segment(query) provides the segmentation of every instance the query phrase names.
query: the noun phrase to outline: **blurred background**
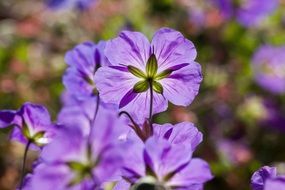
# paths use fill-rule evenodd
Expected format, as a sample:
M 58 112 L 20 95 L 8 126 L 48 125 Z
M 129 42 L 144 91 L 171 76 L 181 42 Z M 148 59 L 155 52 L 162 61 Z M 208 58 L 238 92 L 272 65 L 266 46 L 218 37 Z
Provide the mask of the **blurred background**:
M 215 178 L 205 186 L 205 190 L 250 190 L 250 178 L 253 172 L 261 166 L 266 165 L 273 165 L 278 167 L 280 172 L 285 172 L 285 109 L 285 0 L 92 0 L 49 0 L 45 1 L 35 0 L 0 0 L 0 109 L 17 109 L 26 101 L 43 104 L 48 108 L 54 120 L 61 106 L 60 96 L 64 88 L 61 80 L 66 67 L 64 60 L 65 53 L 77 44 L 86 41 L 92 41 L 107 40 L 114 37 L 122 30 L 130 30 L 141 31 L 150 38 L 157 29 L 164 26 L 173 28 L 181 32 L 189 39 L 194 42 L 198 52 L 197 62 L 202 65 L 204 78 L 200 91 L 194 102 L 187 108 L 170 105 L 168 111 L 157 115 L 155 119 L 158 123 L 189 121 L 194 122 L 204 135 L 204 140 L 194 155 L 209 161 Z M 24 146 L 8 141 L 10 131 L 3 128 L 0 132 L 0 190 L 10 190 L 15 189 L 18 181 Z M 29 162 L 30 167 L 38 152 L 30 151 Z

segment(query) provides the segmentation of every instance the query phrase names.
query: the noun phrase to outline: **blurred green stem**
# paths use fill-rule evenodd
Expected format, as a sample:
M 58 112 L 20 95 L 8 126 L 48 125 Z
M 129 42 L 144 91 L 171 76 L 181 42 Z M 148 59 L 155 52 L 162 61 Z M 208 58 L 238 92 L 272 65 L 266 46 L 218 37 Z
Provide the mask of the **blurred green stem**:
M 25 168 L 27 156 L 28 151 L 30 146 L 32 142 L 33 141 L 29 140 L 26 145 L 24 153 L 23 162 L 21 174 L 20 188 L 18 189 L 22 190 L 23 185 L 23 181 L 25 172 Z

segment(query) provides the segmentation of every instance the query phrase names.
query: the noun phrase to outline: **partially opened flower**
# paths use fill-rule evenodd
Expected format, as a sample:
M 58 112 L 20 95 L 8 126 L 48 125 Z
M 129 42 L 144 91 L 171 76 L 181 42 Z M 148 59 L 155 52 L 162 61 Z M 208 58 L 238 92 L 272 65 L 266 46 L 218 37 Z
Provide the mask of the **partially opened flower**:
M 106 58 L 103 54 L 103 50 L 105 46 L 105 42 L 101 41 L 97 45 L 91 42 L 85 42 L 78 45 L 67 53 L 65 57 L 65 60 L 69 67 L 67 69 L 65 73 L 63 78 L 63 82 L 66 88 L 70 94 L 74 95 L 77 99 L 81 100 L 87 97 L 88 98 L 91 96 L 98 95 L 98 94 L 94 80 L 94 75 L 98 68 L 104 65 L 108 65 L 108 62 Z
M 274 167 L 272 167 L 264 166 L 254 173 L 251 179 L 251 186 L 253 190 L 284 190 L 285 188 L 285 176 L 283 176 L 277 175 L 277 169 Z
M 163 138 L 167 140 L 173 144 L 188 146 L 191 146 L 192 151 L 194 151 L 198 145 L 202 142 L 203 138 L 203 136 L 201 132 L 195 127 L 193 123 L 187 122 L 182 122 L 174 125 L 170 124 L 157 125 L 159 124 L 154 124 L 154 136 L 156 136 L 159 138 Z
M 156 137 L 152 137 L 147 140 L 145 144 L 140 141 L 134 141 L 131 150 L 125 153 L 126 161 L 124 164 L 122 171 L 122 179 L 115 188 L 117 190 L 129 189 L 131 187 L 135 189 L 187 189 L 202 189 L 204 183 L 212 179 L 212 176 L 208 164 L 204 161 L 200 159 L 192 158 L 192 150 L 191 146 L 187 146 L 184 144 L 173 144 L 165 139 L 161 139 Z
M 132 139 L 140 139 L 141 141 L 145 141 L 149 138 L 153 136 L 160 139 L 164 139 L 172 143 L 173 144 L 178 144 L 186 146 L 191 146 L 191 149 L 194 151 L 198 145 L 202 142 L 203 138 L 203 136 L 201 132 L 195 127 L 193 123 L 187 122 L 182 122 L 174 125 L 167 123 L 162 125 L 158 124 L 153 124 L 153 130 L 152 134 L 150 134 L 149 125 L 148 123 L 143 123 L 145 124 L 141 126 L 137 126 L 133 127 L 130 123 L 130 126 L 135 130 L 131 131 L 134 133 L 130 133 L 129 132 L 128 137 Z
M 157 113 L 163 111 L 167 108 L 167 100 L 174 104 L 186 106 L 190 104 L 198 92 L 200 83 L 202 79 L 200 65 L 194 61 L 196 57 L 196 50 L 192 42 L 188 40 L 180 33 L 174 30 L 167 28 L 162 28 L 156 32 L 151 42 L 142 34 L 138 32 L 122 31 L 118 37 L 107 42 L 105 49 L 105 54 L 110 63 L 110 66 L 99 68 L 95 76 L 95 82 L 104 102 L 117 104 L 121 110 L 126 111 L 141 121 L 152 116 L 152 112 Z
M 55 134 L 56 127 L 51 121 L 50 116 L 47 110 L 42 106 L 30 103 L 25 103 L 18 111 L 10 110 L 0 111 L 0 127 L 4 127 L 13 126 L 12 134 L 11 135 L 11 139 L 18 141 L 24 144 L 31 143 L 34 145 L 41 146 L 45 145 L 50 142 Z
M 256 81 L 259 85 L 267 90 L 271 91 L 273 93 L 280 94 L 285 93 L 285 65 L 283 61 L 285 57 L 285 48 L 284 46 L 276 47 L 268 45 L 264 45 L 259 48 L 254 55 L 252 61 L 252 67 L 254 72 L 254 76 Z

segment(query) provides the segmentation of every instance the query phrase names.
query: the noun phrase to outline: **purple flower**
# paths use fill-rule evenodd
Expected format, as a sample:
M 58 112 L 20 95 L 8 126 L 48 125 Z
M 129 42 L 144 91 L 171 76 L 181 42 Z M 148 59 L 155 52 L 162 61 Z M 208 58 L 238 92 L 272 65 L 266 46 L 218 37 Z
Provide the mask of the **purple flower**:
M 272 93 L 281 94 L 285 92 L 285 64 L 284 66 L 283 61 L 285 58 L 285 48 L 284 46 L 276 47 L 268 45 L 264 45 L 259 48 L 254 55 L 252 61 L 252 67 L 254 72 L 254 76 L 257 83 L 262 87 L 272 92 Z
M 272 167 L 264 166 L 254 173 L 251 179 L 251 186 L 253 190 L 284 190 L 285 188 L 285 176 L 279 176 L 277 175 L 277 171 L 275 167 Z
M 200 65 L 193 60 L 196 58 L 196 50 L 192 42 L 184 38 L 182 34 L 174 30 L 167 28 L 162 28 L 156 32 L 150 43 L 144 35 L 138 32 L 122 31 L 118 37 L 107 42 L 105 49 L 105 54 L 110 62 L 110 66 L 99 68 L 95 76 L 95 81 L 98 90 L 104 102 L 118 104 L 120 109 L 128 112 L 141 121 L 145 119 L 150 114 L 151 92 L 153 92 L 153 113 L 157 113 L 166 110 L 167 106 L 167 100 L 176 105 L 181 105 L 186 106 L 191 103 L 198 92 L 200 83 L 202 78 Z
M 67 187 L 72 180 L 76 177 L 75 175 L 70 168 L 66 165 L 56 164 L 52 165 L 48 165 L 44 163 L 41 163 L 34 168 L 33 173 L 26 176 L 25 181 L 25 185 L 23 189 L 26 190 L 34 190 L 38 189 L 49 190 L 54 190 L 56 186 L 56 190 L 82 190 L 82 188 L 89 189 L 91 189 L 91 185 L 90 182 L 86 181 L 74 185 L 70 184 L 70 187 Z
M 105 46 L 105 42 L 101 41 L 96 45 L 91 42 L 85 42 L 78 45 L 67 53 L 65 57 L 65 60 L 69 67 L 68 68 L 63 78 L 63 82 L 65 86 L 69 93 L 75 96 L 76 98 L 81 100 L 87 97 L 93 96 L 98 94 L 94 80 L 95 73 L 99 67 L 109 64 L 106 58 L 103 54 L 103 50 Z
M 11 135 L 11 139 L 18 141 L 26 145 L 29 141 L 35 145 L 42 146 L 50 142 L 55 134 L 56 127 L 52 123 L 48 111 L 42 106 L 30 103 L 25 103 L 20 109 L 16 111 L 12 110 L 11 111 L 7 110 L 0 112 L 0 127 L 5 127 L 12 126 L 14 127 Z
M 271 1 L 265 0 L 245 0 L 240 6 L 238 11 L 237 12 L 237 20 L 242 24 L 247 27 L 255 26 L 261 24 L 261 23 L 266 17 L 270 15 L 275 11 L 278 6 L 278 1 L 276 0 L 269 0 Z
M 47 5 L 49 7 L 53 9 L 63 9 L 61 8 L 70 9 L 77 9 L 82 11 L 87 9 L 96 1 L 94 0 L 45 0 L 45 2 Z
M 129 132 L 128 137 L 132 139 L 136 139 L 144 141 L 146 141 L 149 137 L 154 136 L 157 138 L 163 139 L 167 140 L 173 144 L 178 144 L 187 146 L 191 146 L 191 149 L 194 151 L 198 145 L 202 142 L 203 136 L 202 134 L 192 123 L 188 122 L 183 122 L 175 125 L 169 124 L 169 123 L 161 125 L 159 124 L 153 124 L 153 134 L 149 134 L 149 127 L 148 123 L 144 123 L 144 125 L 136 127 L 131 127 L 135 130 L 131 131 L 134 133 L 130 133 Z M 132 126 L 131 123 L 130 126 Z
M 89 124 L 93 124 L 92 129 L 88 136 L 84 132 L 84 126 L 80 125 L 80 121 L 70 126 L 64 126 L 59 129 L 57 135 L 53 141 L 42 149 L 41 159 L 45 166 L 41 166 L 50 169 L 44 169 L 34 173 L 29 179 L 28 177 L 26 184 L 31 186 L 27 189 L 37 189 L 41 183 L 45 187 L 43 184 L 55 183 L 54 179 L 63 178 L 59 181 L 61 189 L 75 188 L 79 185 L 85 184 L 92 185 L 90 189 L 99 188 L 101 184 L 107 181 L 113 181 L 119 178 L 120 168 L 123 162 L 123 150 L 125 150 L 125 137 L 129 130 L 124 121 L 118 118 L 116 112 L 112 112 L 101 107 L 95 120 Z M 51 170 L 57 167 L 62 171 L 58 172 Z M 73 117 L 78 118 L 76 114 Z M 43 190 L 49 190 L 48 186 L 47 188 Z M 61 177 L 56 176 L 61 175 Z
M 162 138 L 158 138 L 154 136 L 149 138 L 144 144 L 142 141 L 136 141 L 132 142 L 132 147 L 129 151 L 125 153 L 126 161 L 124 164 L 122 171 L 122 179 L 114 189 L 120 190 L 127 189 L 131 186 L 135 188 L 149 188 L 158 187 L 168 189 L 168 188 L 175 189 L 201 189 L 204 183 L 212 178 L 212 176 L 208 164 L 204 161 L 200 159 L 192 158 L 193 149 L 185 144 L 176 144 Z

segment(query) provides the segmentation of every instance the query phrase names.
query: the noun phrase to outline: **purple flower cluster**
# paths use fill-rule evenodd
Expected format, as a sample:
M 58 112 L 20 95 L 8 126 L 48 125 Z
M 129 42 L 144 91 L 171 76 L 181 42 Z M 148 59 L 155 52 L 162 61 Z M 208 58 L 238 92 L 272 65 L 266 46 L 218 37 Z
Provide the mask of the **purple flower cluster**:
M 277 169 L 274 167 L 272 167 L 264 166 L 254 173 L 251 179 L 251 185 L 253 190 L 285 190 L 285 176 L 279 175 L 277 175 Z
M 197 53 L 193 43 L 185 38 L 180 32 L 167 28 L 163 28 L 157 31 L 150 42 L 144 35 L 138 32 L 123 31 L 114 39 L 96 44 L 86 42 L 78 45 L 66 54 L 65 59 L 68 67 L 62 79 L 66 89 L 62 96 L 63 107 L 57 117 L 57 124 L 52 124 L 47 110 L 41 106 L 28 103 L 23 105 L 21 109 L 17 111 L 4 110 L 0 112 L 0 127 L 13 127 L 12 138 L 26 144 L 24 163 L 30 145 L 41 147 L 39 158 L 34 164 L 32 173 L 26 175 L 20 185 L 20 189 L 31 190 L 41 189 L 46 190 L 78 190 L 100 190 L 112 186 L 115 190 L 138 189 L 188 189 L 202 190 L 204 184 L 213 178 L 208 163 L 200 158 L 192 158 L 193 153 L 202 141 L 203 135 L 191 122 L 183 122 L 175 125 L 169 124 L 153 124 L 153 114 L 165 111 L 168 106 L 168 101 L 176 105 L 185 106 L 189 105 L 197 94 L 202 80 L 201 67 L 195 60 Z

